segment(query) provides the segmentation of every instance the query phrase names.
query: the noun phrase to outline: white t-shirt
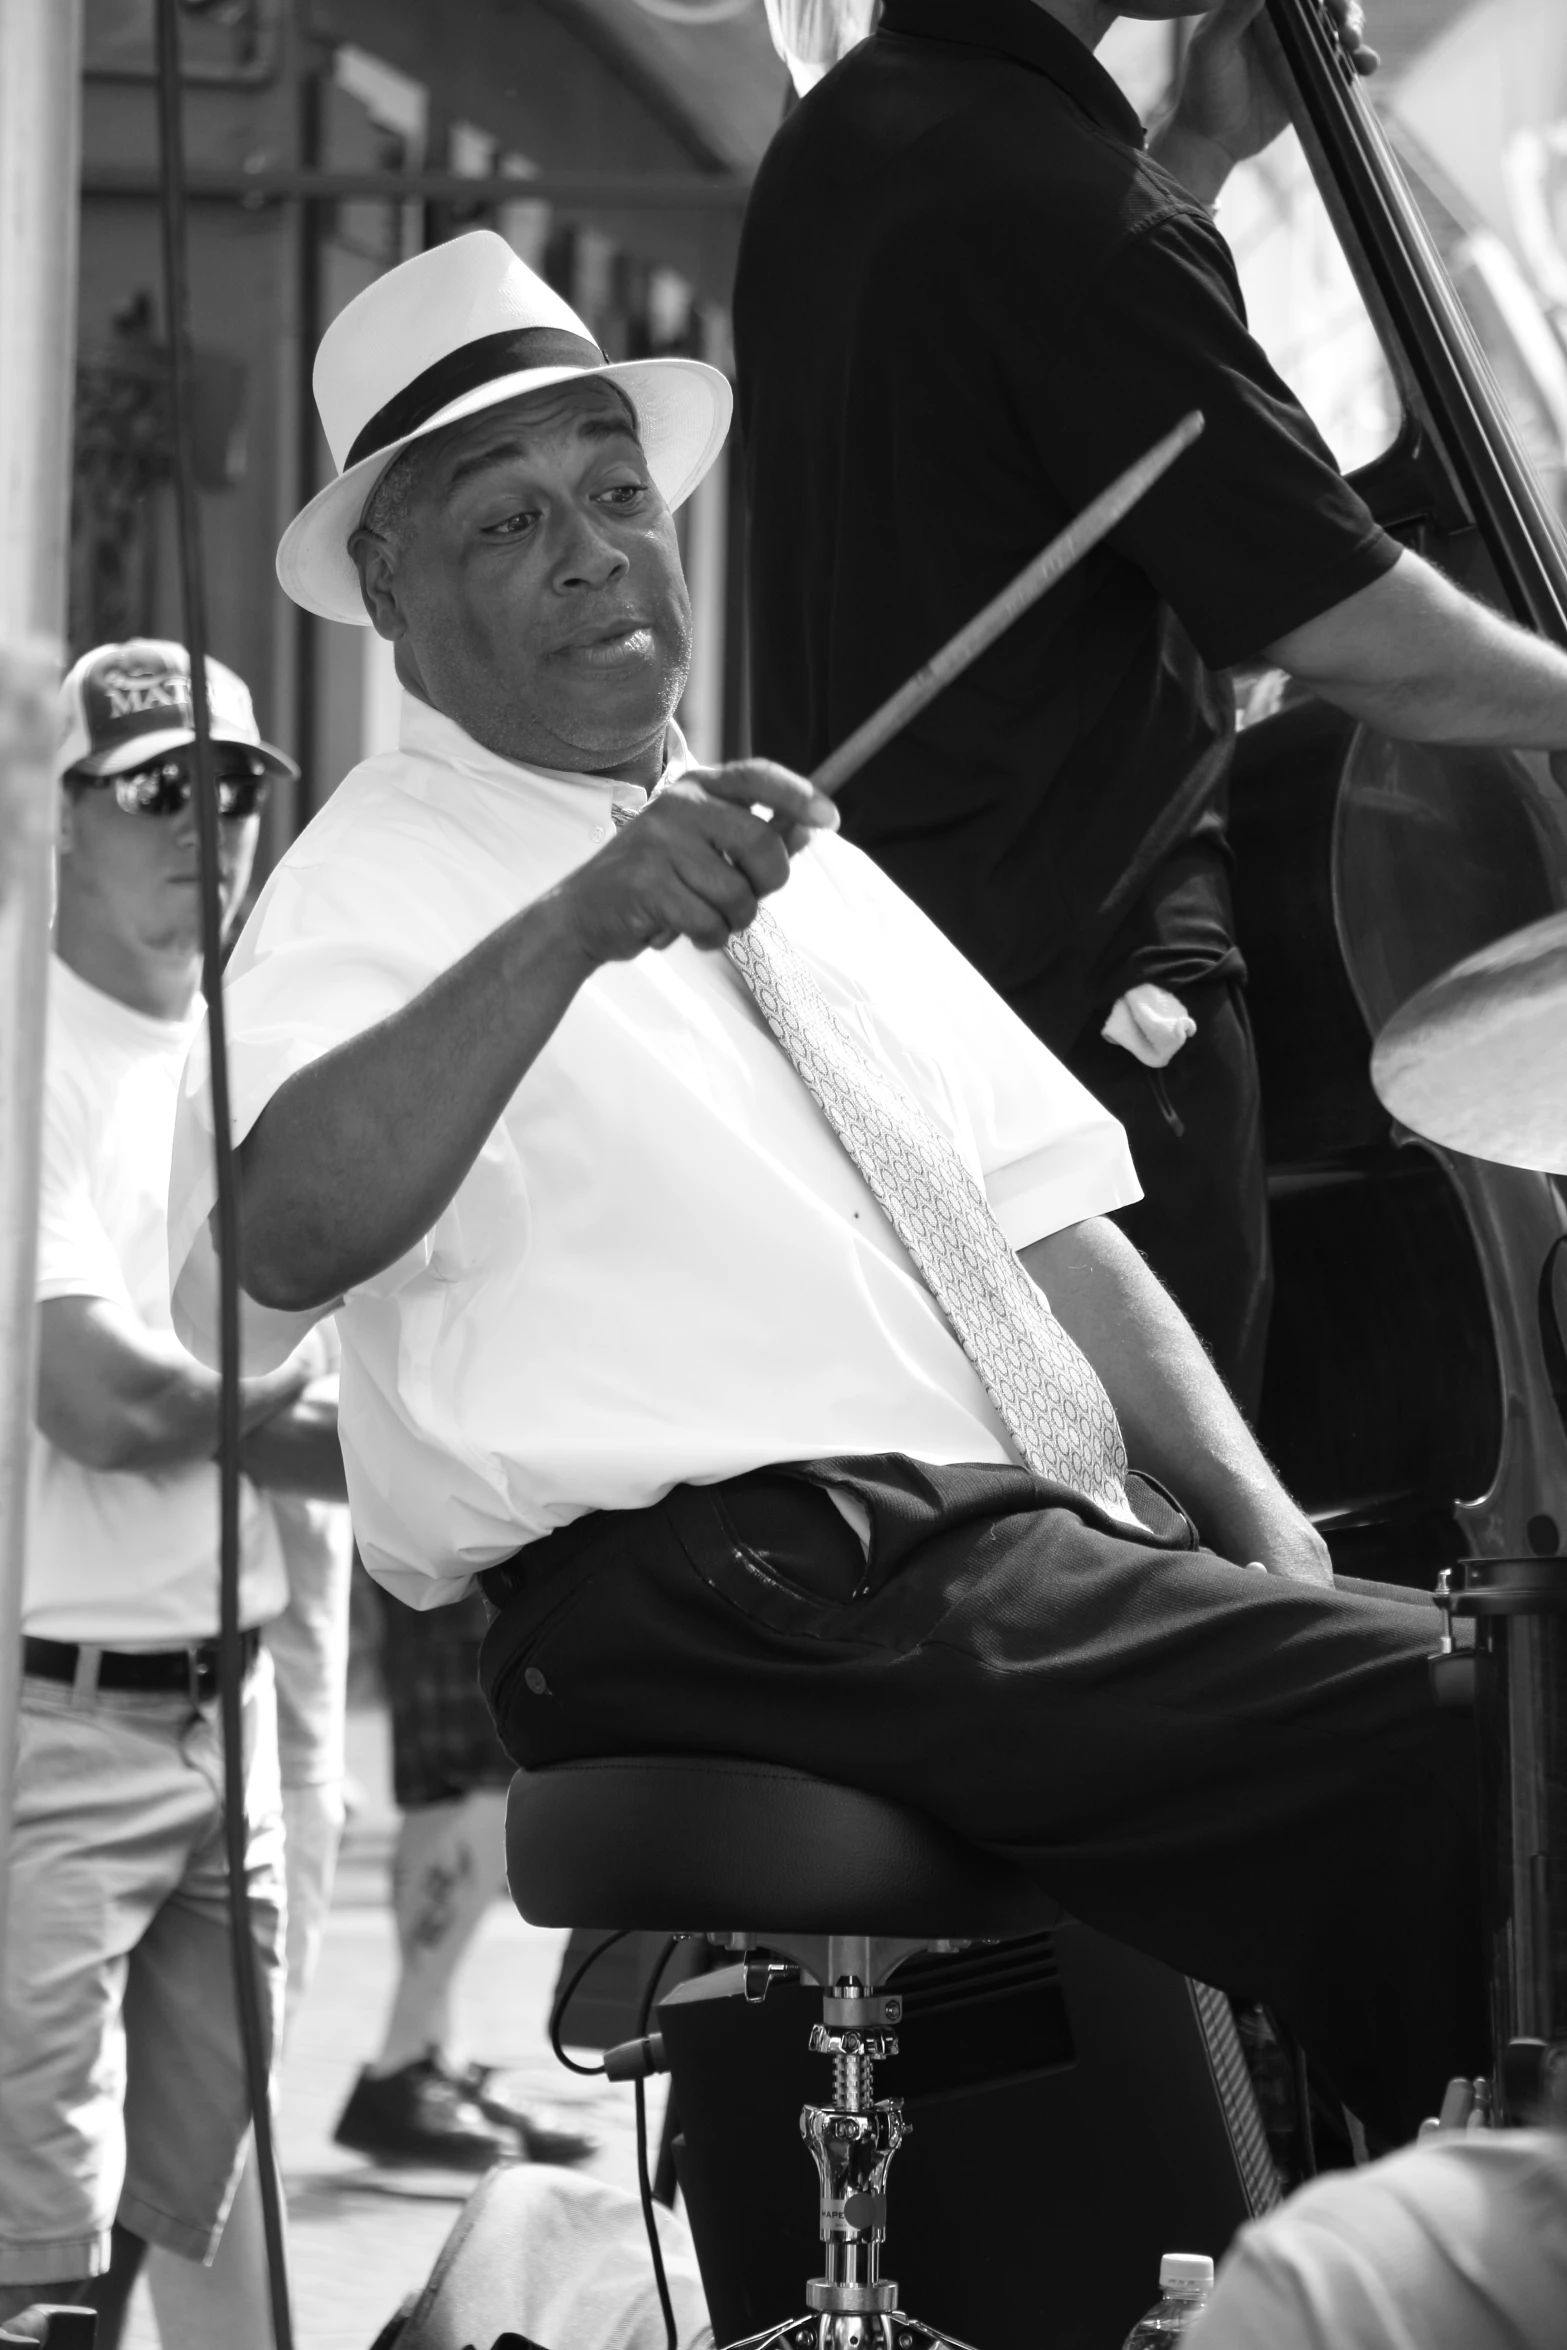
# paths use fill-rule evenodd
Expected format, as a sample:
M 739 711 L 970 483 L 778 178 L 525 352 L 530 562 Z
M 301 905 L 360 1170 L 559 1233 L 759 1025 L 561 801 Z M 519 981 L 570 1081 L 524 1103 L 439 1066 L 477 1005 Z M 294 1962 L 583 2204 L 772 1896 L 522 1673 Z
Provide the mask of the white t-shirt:
M 596 971 L 542 1049 L 438 1224 L 398 1262 L 350 1293 L 337 1318 L 343 1353 L 340 1426 L 355 1533 L 372 1574 L 416 1607 L 458 1597 L 473 1572 L 590 1510 L 647 1507 L 679 1482 L 713 1482 L 770 1463 L 896 1451 L 936 1463 L 1017 1458 L 986 1391 L 865 1182 L 768 1029 L 729 957 L 681 942 Z M 647 795 L 627 783 L 523 769 L 486 750 L 421 702 L 405 696 L 400 749 L 354 769 L 271 876 L 228 966 L 227 999 L 235 1135 L 243 1136 L 288 1076 L 406 1004 L 499 924 L 588 859 Z M 1139 1196 L 1123 1132 L 874 863 L 831 836 L 805 849 L 770 905 L 829 1000 L 950 1135 L 979 1178 L 1015 1248 Z M 182 1093 L 169 1198 L 175 1328 L 204 1361 L 215 1346 L 211 1161 L 204 1044 L 197 1042 Z M 246 1359 L 260 1369 L 296 1343 L 310 1318 L 253 1311 Z
M 1303 2188 L 1274 2213 L 1244 2229 L 1224 2262 L 1215 2295 L 1186 2338 L 1184 2350 L 1560 2350 L 1567 2341 L 1567 2135 L 1536 2130 L 1507 2130 L 1442 2137 L 1419 2143 L 1360 2170 L 1329 2173 Z
M 150 1328 L 169 1334 L 166 1193 L 179 1078 L 197 1021 L 164 1022 L 144 1015 L 90 986 L 55 956 L 50 975 L 37 1284 L 39 1303 L 76 1295 L 102 1297 L 132 1310 Z M 218 1622 L 218 1471 L 209 1461 L 156 1472 L 94 1470 L 58 1450 L 34 1430 L 32 1446 L 23 1628 L 35 1636 L 125 1648 L 161 1648 L 215 1636 Z M 247 1480 L 242 1490 L 242 1621 L 253 1625 L 276 1613 L 287 1597 L 282 1556 L 269 1505 Z

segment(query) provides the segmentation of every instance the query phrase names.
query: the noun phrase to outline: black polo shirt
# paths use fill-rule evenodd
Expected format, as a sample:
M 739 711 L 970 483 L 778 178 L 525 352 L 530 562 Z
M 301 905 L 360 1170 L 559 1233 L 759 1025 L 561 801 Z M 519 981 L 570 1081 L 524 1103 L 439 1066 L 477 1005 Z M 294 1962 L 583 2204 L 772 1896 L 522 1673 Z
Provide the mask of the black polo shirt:
M 1207 433 L 1115 534 L 845 790 L 843 826 L 919 902 L 1045 1040 L 1061 1051 L 1135 979 L 1179 986 L 1237 968 L 1222 833 L 1234 705 L 1222 670 L 1379 577 L 1398 553 L 1342 479 L 1320 437 L 1249 334 L 1231 254 L 1207 213 L 1144 152 L 1141 123 L 1091 52 L 1028 0 L 887 0 L 881 27 L 793 111 L 764 158 L 744 225 L 735 306 L 740 407 L 751 516 L 753 732 L 757 750 L 808 771 L 1123 468 L 1192 407 L 1205 411 Z

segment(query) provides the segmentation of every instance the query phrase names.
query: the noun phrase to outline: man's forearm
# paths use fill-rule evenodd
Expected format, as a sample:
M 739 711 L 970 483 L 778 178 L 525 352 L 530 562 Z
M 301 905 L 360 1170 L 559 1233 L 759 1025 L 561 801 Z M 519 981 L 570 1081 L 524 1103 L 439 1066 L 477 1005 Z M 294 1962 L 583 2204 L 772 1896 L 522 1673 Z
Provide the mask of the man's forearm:
M 346 1502 L 347 1491 L 338 1432 L 338 1382 L 335 1375 L 314 1382 L 296 1402 L 252 1430 L 244 1441 L 241 1456 L 243 1469 L 253 1482 L 268 1489 L 334 1502 Z
M 286 1311 L 318 1310 L 406 1255 L 442 1216 L 523 1078 L 585 981 L 604 963 L 628 960 L 681 937 L 713 950 L 753 919 L 760 899 L 787 881 L 790 855 L 817 829 L 837 827 L 836 809 L 805 780 L 764 760 L 747 760 L 665 781 L 641 814 L 555 888 L 503 924 L 405 1007 L 286 1081 L 241 1146 L 243 1286 L 258 1303 Z M 781 831 L 757 814 L 767 808 L 787 819 Z
M 591 970 L 557 891 L 505 923 L 401 1010 L 290 1078 L 270 1102 L 241 1148 L 244 1287 L 259 1303 L 285 1310 L 319 1308 L 394 1262 L 427 1233 L 445 1210 L 515 1091 Z
M 1031 1245 L 1020 1259 L 1049 1299 L 1056 1316 L 1094 1366 L 1119 1416 L 1131 1463 L 1167 1484 L 1196 1519 L 1205 1544 L 1244 1565 L 1258 1559 L 1275 1571 L 1326 1579 L 1327 1566 L 1319 1541 L 1283 1488 L 1183 1314 L 1118 1227 L 1095 1217 Z
M 45 1301 L 39 1310 L 39 1366 L 36 1416 L 41 1433 L 58 1449 L 94 1470 L 153 1474 L 214 1456 L 219 1438 L 220 1378 L 193 1361 L 169 1334 L 149 1328 L 127 1305 L 89 1295 Z M 298 1356 L 276 1370 L 241 1385 L 242 1428 L 252 1429 L 293 1402 L 309 1377 Z
M 1210 138 L 1171 115 L 1149 138 L 1148 153 L 1207 210 L 1214 210 L 1236 159 Z
M 1131 1462 L 1169 1484 L 1202 1521 L 1207 1539 L 1220 1539 L 1222 1517 L 1235 1490 L 1260 1490 L 1277 1482 L 1252 1434 L 1184 1316 L 1124 1234 L 1106 1220 L 1096 1217 L 1037 1243 L 1022 1253 L 1022 1262 L 1047 1296 L 1058 1319 L 1091 1361 L 1118 1412 Z
M 1567 655 L 1468 597 L 1433 567 L 1407 551 L 1383 577 L 1267 647 L 1267 656 L 1320 696 L 1387 733 L 1405 740 L 1559 751 L 1567 748 Z

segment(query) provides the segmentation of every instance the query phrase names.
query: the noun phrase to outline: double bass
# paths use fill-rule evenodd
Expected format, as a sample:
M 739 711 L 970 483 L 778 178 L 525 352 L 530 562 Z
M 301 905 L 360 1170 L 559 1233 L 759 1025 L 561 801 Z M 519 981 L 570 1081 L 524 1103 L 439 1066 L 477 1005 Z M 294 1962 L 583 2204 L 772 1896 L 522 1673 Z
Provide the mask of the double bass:
M 1261 1438 L 1327 1538 L 1338 1570 L 1428 1587 L 1441 1567 L 1457 1574 L 1481 1629 L 1480 1707 L 1486 1766 L 1494 2031 L 1497 2050 L 1567 2040 L 1567 1197 L 1558 1176 L 1469 1158 L 1403 1131 L 1371 1087 L 1373 1040 L 1413 994 L 1470 952 L 1567 907 L 1567 806 L 1541 756 L 1398 743 L 1291 688 L 1239 741 L 1231 789 L 1236 905 L 1261 1072 L 1276 1287 L 1260 1421 Z M 1500 612 L 1567 648 L 1567 538 L 1535 477 L 1411 191 L 1322 0 L 1270 0 L 1261 36 L 1397 387 L 1402 423 L 1387 453 L 1350 478 L 1382 526 Z

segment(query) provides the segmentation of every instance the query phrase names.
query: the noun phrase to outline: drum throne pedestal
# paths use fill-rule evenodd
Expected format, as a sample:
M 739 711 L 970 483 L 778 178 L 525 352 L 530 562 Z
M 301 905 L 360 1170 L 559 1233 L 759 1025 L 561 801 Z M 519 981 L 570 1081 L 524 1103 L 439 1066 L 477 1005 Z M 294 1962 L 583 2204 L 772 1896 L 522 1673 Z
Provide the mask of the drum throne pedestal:
M 1060 1910 L 1025 1877 L 908 1807 L 780 1767 L 725 1757 L 595 1758 L 517 1774 L 509 1799 L 508 1882 L 519 1912 L 533 1924 L 702 1934 L 739 1956 L 749 1998 L 761 2000 L 771 1980 L 796 1971 L 822 1987 L 822 2009 L 809 2046 L 832 2064 L 829 2098 L 804 2106 L 799 2127 L 817 2169 L 824 2272 L 804 2285 L 805 2311 L 732 2350 L 965 2350 L 963 2345 L 898 2308 L 896 2283 L 879 2272 L 889 2210 L 889 2167 L 906 2130 L 900 2099 L 876 2097 L 875 2065 L 896 2052 L 902 2001 L 887 1986 L 898 1966 L 918 1952 L 1031 1935 L 1060 1922 Z

